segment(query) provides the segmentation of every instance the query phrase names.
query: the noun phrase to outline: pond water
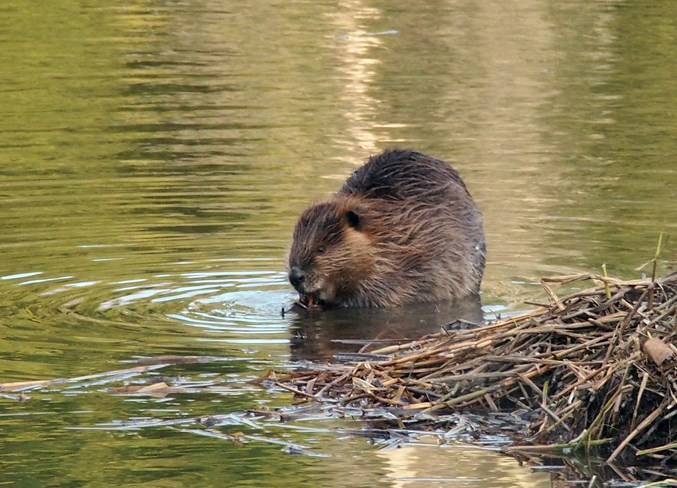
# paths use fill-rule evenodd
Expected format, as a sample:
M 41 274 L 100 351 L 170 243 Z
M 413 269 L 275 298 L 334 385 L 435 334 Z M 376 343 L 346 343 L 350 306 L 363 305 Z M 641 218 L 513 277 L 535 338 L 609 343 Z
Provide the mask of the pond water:
M 242 414 L 290 404 L 291 396 L 265 391 L 251 382 L 269 370 L 331 357 L 331 338 L 360 334 L 353 324 L 369 323 L 372 312 L 327 315 L 306 323 L 279 311 L 295 298 L 286 282 L 284 258 L 296 216 L 310 201 L 330 194 L 367 156 L 387 147 L 409 147 L 452 161 L 484 212 L 489 254 L 482 299 L 485 315 L 513 311 L 540 297 L 538 277 L 563 273 L 598 272 L 604 262 L 610 274 L 630 278 L 642 273 L 636 269 L 653 257 L 660 232 L 670 235 L 659 259 L 659 273 L 675 268 L 677 257 L 677 96 L 675 2 L 665 0 L 642 4 L 619 1 L 421 2 L 372 0 L 272 2 L 68 0 L 47 3 L 19 0 L 0 4 L 0 382 L 71 378 L 137 366 L 139 357 L 196 356 L 204 359 L 117 377 L 114 383 L 100 378 L 0 394 L 0 483 L 6 486 L 454 486 L 551 486 L 550 474 L 533 471 L 498 453 L 452 442 L 442 448 L 425 439 L 393 450 L 351 432 L 362 427 L 344 419 L 281 424 Z M 163 396 L 128 395 L 109 387 L 149 383 L 149 378 L 182 386 L 182 391 Z M 218 418 L 224 438 L 204 437 L 200 418 Z

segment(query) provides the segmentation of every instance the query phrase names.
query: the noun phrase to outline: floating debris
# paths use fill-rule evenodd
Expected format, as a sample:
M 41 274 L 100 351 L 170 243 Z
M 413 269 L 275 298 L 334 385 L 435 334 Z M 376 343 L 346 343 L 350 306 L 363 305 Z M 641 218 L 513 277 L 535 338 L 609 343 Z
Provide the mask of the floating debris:
M 455 412 L 509 413 L 524 428 L 512 438 L 524 445 L 508 447 L 511 452 L 585 452 L 592 448 L 609 463 L 622 458 L 625 463 L 650 462 L 665 467 L 676 464 L 677 456 L 677 272 L 661 278 L 626 281 L 595 275 L 566 276 L 541 280 L 549 303 L 532 312 L 503 319 L 481 328 L 449 331 L 405 343 L 361 351 L 355 358 L 371 358 L 345 364 L 313 367 L 310 371 L 270 372 L 263 382 L 269 386 L 283 389 L 306 401 L 330 403 L 335 409 L 361 411 L 363 416 L 402 428 L 406 425 L 440 427 L 439 420 Z M 598 286 L 559 298 L 550 286 L 556 283 L 564 285 L 592 279 Z

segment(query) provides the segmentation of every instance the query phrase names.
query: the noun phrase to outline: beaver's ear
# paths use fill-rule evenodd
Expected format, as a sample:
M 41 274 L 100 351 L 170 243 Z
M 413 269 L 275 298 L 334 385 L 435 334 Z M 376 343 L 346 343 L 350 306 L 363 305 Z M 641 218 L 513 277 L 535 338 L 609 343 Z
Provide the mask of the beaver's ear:
M 349 226 L 355 229 L 359 229 L 362 223 L 360 216 L 353 210 L 349 210 L 345 213 L 345 217 Z

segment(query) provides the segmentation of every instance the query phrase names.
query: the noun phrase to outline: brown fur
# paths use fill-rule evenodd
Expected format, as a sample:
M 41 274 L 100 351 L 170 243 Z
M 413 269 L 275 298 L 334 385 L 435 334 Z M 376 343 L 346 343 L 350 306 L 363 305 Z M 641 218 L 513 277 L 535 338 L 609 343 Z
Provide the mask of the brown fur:
M 371 158 L 347 180 L 339 191 L 328 201 L 313 205 L 303 212 L 296 226 L 288 259 L 290 279 L 304 301 L 312 301 L 327 307 L 385 307 L 417 302 L 452 300 L 478 293 L 485 261 L 485 248 L 481 214 L 457 172 L 444 162 L 413 151 L 389 150 Z

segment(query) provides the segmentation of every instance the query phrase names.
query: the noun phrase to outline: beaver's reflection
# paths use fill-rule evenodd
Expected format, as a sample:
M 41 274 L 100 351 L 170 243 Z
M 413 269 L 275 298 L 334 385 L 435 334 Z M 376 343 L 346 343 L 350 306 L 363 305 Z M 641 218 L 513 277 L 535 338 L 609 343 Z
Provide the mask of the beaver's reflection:
M 371 349 L 397 341 L 409 339 L 413 340 L 429 334 L 439 332 L 442 327 L 473 327 L 483 323 L 481 304 L 478 295 L 461 301 L 430 304 L 416 304 L 403 307 L 382 309 L 360 308 L 319 311 L 302 311 L 293 314 L 290 343 L 291 359 L 295 361 L 306 360 L 315 361 L 329 359 L 339 353 L 359 352 L 366 343 L 372 343 Z

